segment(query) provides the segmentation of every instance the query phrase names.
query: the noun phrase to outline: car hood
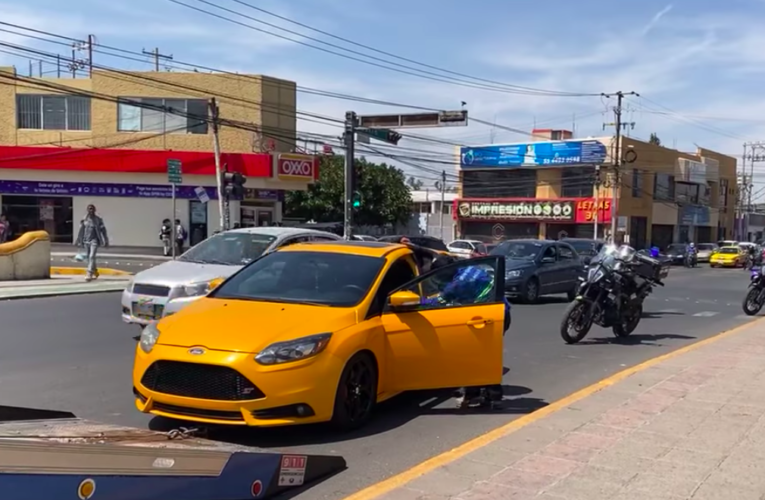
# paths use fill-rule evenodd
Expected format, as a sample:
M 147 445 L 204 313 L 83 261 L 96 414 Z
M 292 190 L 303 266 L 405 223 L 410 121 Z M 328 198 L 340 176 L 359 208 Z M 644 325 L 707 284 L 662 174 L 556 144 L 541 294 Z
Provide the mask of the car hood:
M 217 278 L 230 276 L 243 267 L 241 266 L 234 266 L 207 264 L 201 264 L 179 261 L 169 261 L 162 264 L 143 271 L 136 274 L 134 278 L 134 283 L 140 283 L 164 285 L 170 286 L 186 284 L 207 281 Z
M 356 323 L 357 319 L 355 309 L 317 306 L 298 304 L 203 298 L 184 308 L 181 312 L 165 318 L 157 325 L 160 331 L 159 344 L 186 347 L 198 346 L 213 350 L 256 353 L 275 342 L 291 340 L 319 333 L 336 332 Z

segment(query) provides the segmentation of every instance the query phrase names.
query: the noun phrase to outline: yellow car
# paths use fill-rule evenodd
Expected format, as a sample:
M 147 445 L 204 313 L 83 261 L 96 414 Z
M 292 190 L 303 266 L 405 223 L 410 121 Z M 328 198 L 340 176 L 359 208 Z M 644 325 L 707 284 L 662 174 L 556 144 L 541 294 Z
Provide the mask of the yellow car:
M 504 295 L 504 260 L 493 256 L 461 261 L 420 276 L 411 248 L 396 243 L 340 241 L 291 245 L 257 260 L 226 280 L 204 298 L 144 329 L 135 354 L 133 381 L 136 407 L 142 412 L 201 423 L 258 426 L 280 426 L 330 421 L 344 429 L 358 428 L 368 420 L 376 404 L 404 391 L 501 384 L 503 371 Z M 483 269 L 486 287 L 456 300 L 449 287 L 461 281 L 450 281 L 459 270 L 469 267 Z
M 710 256 L 710 267 L 740 267 L 744 265 L 746 257 L 745 255 L 738 246 L 727 246 L 720 248 Z

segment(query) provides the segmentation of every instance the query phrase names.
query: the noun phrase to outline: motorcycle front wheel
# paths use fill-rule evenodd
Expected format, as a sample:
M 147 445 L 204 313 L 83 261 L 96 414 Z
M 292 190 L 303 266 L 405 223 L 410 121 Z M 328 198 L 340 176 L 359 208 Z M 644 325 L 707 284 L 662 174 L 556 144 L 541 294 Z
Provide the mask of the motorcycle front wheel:
M 589 313 L 589 304 L 580 300 L 576 300 L 569 304 L 565 311 L 561 322 L 560 331 L 561 336 L 567 344 L 574 344 L 580 342 L 588 333 L 592 325 L 592 319 Z M 574 334 L 571 334 L 572 330 Z
M 759 313 L 763 306 L 763 302 L 760 296 L 762 292 L 759 288 L 753 287 L 748 292 L 743 301 L 742 306 L 743 311 L 746 315 L 753 316 Z
M 618 337 L 627 337 L 636 329 L 641 320 L 643 311 L 642 304 L 632 306 L 623 314 L 618 323 L 614 324 L 612 328 L 614 335 Z

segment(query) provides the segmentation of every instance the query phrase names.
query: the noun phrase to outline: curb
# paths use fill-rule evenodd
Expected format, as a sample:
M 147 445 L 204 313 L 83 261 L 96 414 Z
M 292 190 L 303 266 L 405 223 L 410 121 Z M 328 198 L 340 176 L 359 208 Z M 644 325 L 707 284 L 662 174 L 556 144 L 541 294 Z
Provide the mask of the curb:
M 31 292 L 24 292 L 14 295 L 4 296 L 0 295 L 0 301 L 4 301 L 39 298 L 47 298 L 71 295 L 86 295 L 102 293 L 109 293 L 120 292 L 124 290 L 124 286 L 120 287 L 115 287 L 87 290 L 77 290 L 73 291 L 59 290 L 47 292 L 43 291 Z
M 53 265 L 50 269 L 51 275 L 65 275 L 69 276 L 74 275 L 87 275 L 86 268 L 54 266 Z M 105 276 L 132 276 L 134 273 L 108 268 L 99 268 L 98 273 Z
M 105 258 L 117 258 L 127 260 L 156 261 L 169 261 L 173 259 L 171 257 L 167 257 L 155 255 L 110 253 L 106 252 L 107 253 L 99 253 L 98 257 L 102 259 Z M 65 257 L 71 259 L 73 258 L 74 254 L 73 252 L 51 252 L 51 257 Z

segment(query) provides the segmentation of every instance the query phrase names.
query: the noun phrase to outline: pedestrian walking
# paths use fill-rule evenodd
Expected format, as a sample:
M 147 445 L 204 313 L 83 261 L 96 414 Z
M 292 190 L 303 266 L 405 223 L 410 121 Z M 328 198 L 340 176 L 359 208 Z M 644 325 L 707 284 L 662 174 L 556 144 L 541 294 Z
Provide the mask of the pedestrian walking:
M 80 223 L 79 233 L 75 242 L 75 246 L 83 248 L 87 259 L 87 268 L 86 281 L 91 281 L 99 276 L 97 264 L 97 255 L 99 247 L 108 247 L 109 243 L 107 231 L 103 219 L 97 215 L 95 206 L 91 204 L 87 208 L 87 213 Z
M 0 244 L 7 242 L 10 235 L 10 224 L 5 214 L 0 214 Z
M 184 243 L 187 238 L 187 233 L 185 228 L 181 223 L 179 219 L 175 219 L 175 235 L 176 255 L 178 256 L 183 253 Z

